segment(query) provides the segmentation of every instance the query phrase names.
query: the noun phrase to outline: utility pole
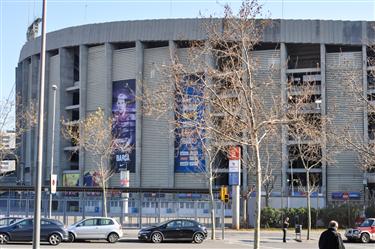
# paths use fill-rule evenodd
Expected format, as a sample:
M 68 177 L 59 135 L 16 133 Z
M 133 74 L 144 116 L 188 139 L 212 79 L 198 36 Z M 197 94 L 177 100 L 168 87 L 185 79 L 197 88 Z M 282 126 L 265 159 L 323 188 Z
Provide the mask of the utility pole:
M 42 176 L 42 169 L 43 147 L 44 111 L 44 105 L 45 71 L 45 56 L 46 34 L 46 1 L 48 0 L 43 0 L 42 17 L 42 29 L 41 40 L 40 63 L 40 83 L 39 106 L 38 120 L 39 125 L 38 134 L 38 146 L 37 163 L 36 174 L 35 197 L 34 211 L 33 234 L 33 249 L 40 249 L 40 231 L 41 209 L 41 198 Z
M 52 214 L 52 195 L 53 197 L 52 190 L 52 178 L 54 167 L 54 154 L 55 136 L 55 124 L 56 106 L 56 96 L 57 86 L 55 85 L 52 86 L 53 94 L 53 107 L 52 126 L 52 136 L 51 153 L 50 172 L 50 185 L 49 202 L 49 213 L 48 217 L 51 218 Z

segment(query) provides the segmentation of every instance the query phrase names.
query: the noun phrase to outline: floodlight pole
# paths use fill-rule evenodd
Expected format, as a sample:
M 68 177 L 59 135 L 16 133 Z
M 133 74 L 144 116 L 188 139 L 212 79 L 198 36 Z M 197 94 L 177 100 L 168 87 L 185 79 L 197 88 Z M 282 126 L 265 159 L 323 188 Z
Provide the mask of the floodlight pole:
M 41 204 L 41 198 L 42 176 L 42 169 L 43 147 L 44 113 L 45 77 L 45 56 L 46 34 L 46 4 L 47 0 L 43 0 L 42 17 L 42 25 L 40 59 L 40 84 L 39 105 L 38 122 L 39 126 L 38 133 L 38 146 L 37 163 L 35 183 L 35 202 L 34 206 L 33 239 L 33 249 L 40 249 L 40 238 Z

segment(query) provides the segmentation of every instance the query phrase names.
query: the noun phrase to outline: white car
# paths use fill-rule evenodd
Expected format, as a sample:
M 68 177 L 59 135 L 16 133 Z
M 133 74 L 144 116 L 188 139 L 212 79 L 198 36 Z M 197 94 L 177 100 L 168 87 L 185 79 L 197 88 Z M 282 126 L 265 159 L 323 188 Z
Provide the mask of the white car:
M 90 218 L 87 218 L 77 222 L 67 228 L 69 235 L 69 241 L 72 242 L 76 240 L 97 240 L 104 239 L 108 241 L 109 243 L 113 243 L 117 242 L 119 238 L 123 236 L 122 228 L 120 224 L 113 218 L 99 217 L 94 217 Z

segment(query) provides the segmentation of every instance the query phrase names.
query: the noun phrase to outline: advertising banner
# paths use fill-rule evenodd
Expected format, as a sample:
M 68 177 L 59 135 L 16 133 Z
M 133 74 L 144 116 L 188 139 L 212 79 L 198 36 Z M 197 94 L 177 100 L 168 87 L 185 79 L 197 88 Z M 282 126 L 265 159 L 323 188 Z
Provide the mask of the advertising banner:
M 63 186 L 66 187 L 70 187 L 79 186 L 79 182 L 80 174 L 78 173 L 63 173 Z M 68 196 L 78 196 L 78 192 L 65 192 L 65 195 Z
M 0 167 L 0 174 L 9 172 L 14 171 L 15 171 L 16 167 L 16 161 L 14 160 L 3 160 L 2 162 L 1 160 Z
M 136 101 L 135 97 L 136 91 L 136 83 L 134 78 L 129 80 L 113 81 L 112 98 L 112 115 L 113 119 L 112 130 L 112 137 L 117 140 L 118 143 L 126 146 L 120 146 L 127 148 L 123 151 L 115 151 L 113 159 L 114 167 L 118 170 L 128 170 L 133 173 L 135 172 L 135 150 L 136 128 Z
M 51 193 L 54 194 L 56 193 L 57 181 L 57 176 L 56 174 L 52 174 L 51 177 L 51 187 L 50 185 L 51 189 Z
M 204 138 L 204 130 L 200 126 L 204 121 L 204 101 L 202 100 L 203 94 L 203 85 L 198 76 L 192 75 L 188 76 L 185 76 L 182 83 L 181 91 L 176 92 L 176 118 L 177 124 L 175 142 L 175 172 L 190 173 L 194 172 L 195 173 L 205 171 L 205 162 L 202 141 Z

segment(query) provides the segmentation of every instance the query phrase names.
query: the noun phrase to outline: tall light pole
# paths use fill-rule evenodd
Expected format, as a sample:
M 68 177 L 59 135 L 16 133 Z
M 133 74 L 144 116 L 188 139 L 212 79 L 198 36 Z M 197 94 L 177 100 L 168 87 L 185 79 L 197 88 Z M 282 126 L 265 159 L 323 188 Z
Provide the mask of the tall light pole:
M 52 186 L 52 178 L 54 167 L 54 154 L 55 136 L 55 125 L 56 107 L 56 93 L 57 89 L 58 89 L 56 85 L 52 85 L 53 95 L 53 106 L 52 125 L 52 136 L 51 153 L 50 172 L 50 186 Z M 51 218 L 52 214 L 52 196 L 53 196 L 52 192 L 52 188 L 50 189 L 49 198 L 49 216 L 47 217 Z
M 43 0 L 42 17 L 42 28 L 41 39 L 40 62 L 40 83 L 39 106 L 38 120 L 39 125 L 38 134 L 38 144 L 37 165 L 36 172 L 35 197 L 34 212 L 33 235 L 33 249 L 40 249 L 40 231 L 41 209 L 41 198 L 42 176 L 42 169 L 43 147 L 44 111 L 45 79 L 45 55 L 46 35 L 45 31 L 46 25 L 46 1 L 48 0 Z

